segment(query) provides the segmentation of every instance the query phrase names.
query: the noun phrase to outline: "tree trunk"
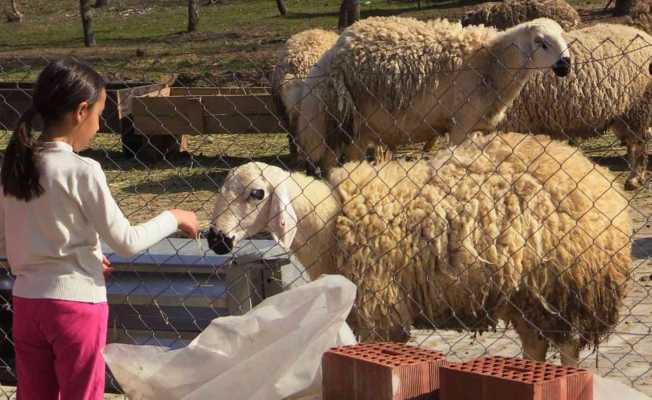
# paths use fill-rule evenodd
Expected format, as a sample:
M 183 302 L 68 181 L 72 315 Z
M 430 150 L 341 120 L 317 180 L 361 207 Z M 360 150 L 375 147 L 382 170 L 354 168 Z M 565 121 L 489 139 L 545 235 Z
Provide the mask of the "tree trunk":
M 338 29 L 341 31 L 354 23 L 360 19 L 360 0 L 342 0 L 339 16 L 338 23 Z
M 90 0 L 80 0 L 80 12 L 81 16 L 84 35 L 84 42 L 86 47 L 90 47 L 96 44 L 95 34 L 92 27 L 92 10 Z
M 10 0 L 11 5 L 11 9 L 10 10 L 7 14 L 7 21 L 10 22 L 17 22 L 19 23 L 23 21 L 23 14 L 19 11 L 16 0 Z
M 613 13 L 614 16 L 622 16 L 629 15 L 629 14 L 634 3 L 634 0 L 616 0 L 615 5 L 615 7 Z
M 279 11 L 282 16 L 286 16 L 287 14 L 287 8 L 284 2 L 284 0 L 276 0 L 277 7 Z
M 103 7 L 108 6 L 109 2 L 109 0 L 96 0 L 94 7 L 95 8 L 99 8 Z
M 347 19 L 348 21 L 347 12 L 347 0 L 342 0 L 342 2 L 339 10 L 338 25 L 338 31 L 340 31 L 344 30 L 347 26 Z
M 360 20 L 360 1 L 358 0 L 348 0 L 349 5 L 348 18 L 348 25 L 346 26 L 349 26 Z
M 199 4 L 197 0 L 188 0 L 188 32 L 195 32 L 197 29 L 199 21 Z

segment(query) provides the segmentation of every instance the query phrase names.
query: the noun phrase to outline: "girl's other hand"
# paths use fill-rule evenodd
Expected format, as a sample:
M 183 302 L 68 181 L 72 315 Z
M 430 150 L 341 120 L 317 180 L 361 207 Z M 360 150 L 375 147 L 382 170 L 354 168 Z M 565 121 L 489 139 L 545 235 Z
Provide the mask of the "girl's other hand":
M 178 228 L 185 233 L 189 238 L 193 239 L 197 238 L 199 229 L 198 222 L 195 212 L 178 209 L 174 209 L 169 211 L 174 215 L 177 220 L 178 224 Z
M 105 256 L 103 256 L 102 264 L 102 268 L 105 279 L 107 279 L 110 277 L 111 273 L 113 270 L 113 268 L 111 268 L 111 263 L 107 257 Z

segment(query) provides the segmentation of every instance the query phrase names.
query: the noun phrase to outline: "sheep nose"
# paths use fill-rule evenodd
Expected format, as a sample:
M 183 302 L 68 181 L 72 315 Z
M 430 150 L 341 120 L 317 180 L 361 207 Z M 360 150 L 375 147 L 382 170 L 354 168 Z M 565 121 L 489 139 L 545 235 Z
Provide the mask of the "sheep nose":
M 556 75 L 560 77 L 564 77 L 568 75 L 570 73 L 571 65 L 571 59 L 568 57 L 563 57 L 557 61 L 553 66 L 553 70 Z
M 228 236 L 223 232 L 221 230 L 217 232 L 212 228 L 208 231 L 207 239 L 208 243 L 211 250 L 220 255 L 228 253 L 233 249 L 234 238 Z

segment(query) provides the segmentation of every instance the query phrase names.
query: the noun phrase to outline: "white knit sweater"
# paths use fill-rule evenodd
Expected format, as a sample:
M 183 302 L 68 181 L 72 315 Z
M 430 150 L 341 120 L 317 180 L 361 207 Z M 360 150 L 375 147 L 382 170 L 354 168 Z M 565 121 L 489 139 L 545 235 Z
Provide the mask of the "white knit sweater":
M 47 142 L 42 153 L 40 168 L 41 174 L 40 182 L 45 192 L 40 198 L 25 202 L 4 194 L 0 187 L 0 253 L 6 256 L 16 280 L 13 289 L 13 294 L 20 297 L 56 299 L 96 303 L 106 301 L 106 290 L 101 264 L 103 255 L 100 244 L 100 238 L 119 254 L 128 257 L 153 245 L 177 230 L 177 221 L 173 214 L 167 211 L 143 224 L 131 226 L 112 197 L 100 164 L 93 160 L 75 154 L 71 146 L 62 142 Z

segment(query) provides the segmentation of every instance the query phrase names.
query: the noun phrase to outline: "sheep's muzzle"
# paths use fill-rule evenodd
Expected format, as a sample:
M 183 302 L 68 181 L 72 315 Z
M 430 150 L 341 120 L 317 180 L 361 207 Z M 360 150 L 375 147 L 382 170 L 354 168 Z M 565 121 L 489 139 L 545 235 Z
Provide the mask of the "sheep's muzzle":
M 556 75 L 560 77 L 564 77 L 568 75 L 570 73 L 571 65 L 571 59 L 568 57 L 563 57 L 553 65 L 553 71 Z
M 220 255 L 228 253 L 233 249 L 234 238 L 227 236 L 224 232 L 220 231 L 216 232 L 212 227 L 208 232 L 207 239 L 208 243 L 211 250 Z

